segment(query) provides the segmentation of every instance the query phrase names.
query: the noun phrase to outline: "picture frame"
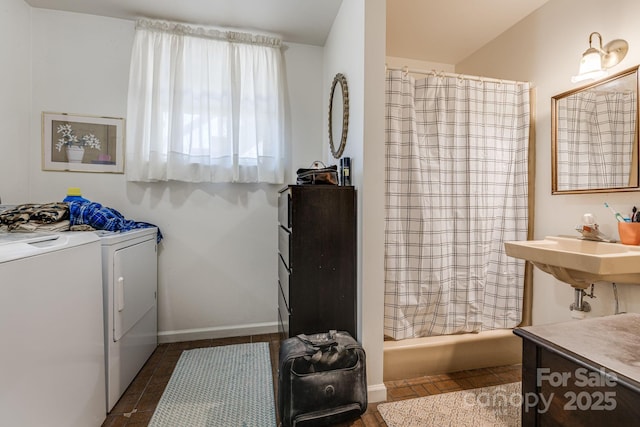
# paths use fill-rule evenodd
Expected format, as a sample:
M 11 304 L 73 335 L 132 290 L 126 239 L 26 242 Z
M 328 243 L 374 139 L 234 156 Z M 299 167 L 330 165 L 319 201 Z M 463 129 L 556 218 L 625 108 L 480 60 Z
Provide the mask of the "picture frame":
M 104 173 L 124 173 L 124 118 L 118 118 L 80 115 L 65 113 L 42 112 L 42 170 L 49 171 L 93 172 Z

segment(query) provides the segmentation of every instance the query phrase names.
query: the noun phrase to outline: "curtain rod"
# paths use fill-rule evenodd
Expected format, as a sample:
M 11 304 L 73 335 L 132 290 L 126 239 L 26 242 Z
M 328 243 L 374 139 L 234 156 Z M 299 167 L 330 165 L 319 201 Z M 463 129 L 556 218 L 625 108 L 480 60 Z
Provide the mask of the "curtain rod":
M 227 41 L 231 43 L 240 43 L 258 45 L 277 48 L 282 48 L 282 40 L 277 37 L 261 34 L 218 29 L 218 28 L 169 21 L 157 20 L 145 18 L 139 18 L 136 22 L 136 30 L 141 29 L 151 31 L 155 31 L 180 35 L 210 39 Z
M 442 77 L 455 77 L 460 79 L 477 81 L 484 82 L 504 83 L 511 84 L 530 84 L 530 82 L 524 82 L 491 78 L 454 73 L 446 72 L 442 71 L 438 72 L 434 69 L 430 70 L 426 70 L 412 69 L 406 66 L 402 67 L 389 67 L 385 66 L 386 71 L 394 70 L 395 71 L 402 71 L 406 73 L 412 73 L 417 74 L 430 75 Z

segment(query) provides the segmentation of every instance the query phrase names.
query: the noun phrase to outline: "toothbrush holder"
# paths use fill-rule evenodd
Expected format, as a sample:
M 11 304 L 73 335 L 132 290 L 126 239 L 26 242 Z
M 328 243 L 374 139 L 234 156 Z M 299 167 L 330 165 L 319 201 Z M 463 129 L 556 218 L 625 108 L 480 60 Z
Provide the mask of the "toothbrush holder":
M 629 245 L 640 245 L 640 223 L 634 222 L 630 223 L 624 222 L 618 222 L 618 227 L 620 238 L 621 243 Z

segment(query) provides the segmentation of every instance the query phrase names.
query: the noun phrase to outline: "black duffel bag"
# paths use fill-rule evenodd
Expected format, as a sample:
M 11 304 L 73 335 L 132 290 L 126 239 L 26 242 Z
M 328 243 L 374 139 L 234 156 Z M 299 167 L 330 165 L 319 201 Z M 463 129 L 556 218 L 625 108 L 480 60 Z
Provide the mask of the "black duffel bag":
M 296 183 L 299 185 L 311 184 L 338 185 L 338 177 L 337 166 L 333 165 L 328 167 L 319 161 L 315 161 L 310 168 L 301 168 L 296 171 L 297 177 Z
M 278 408 L 282 427 L 296 427 L 325 426 L 359 417 L 367 409 L 366 360 L 364 351 L 361 346 L 349 333 L 340 331 L 331 331 L 327 333 L 308 335 L 300 335 L 284 340 L 281 344 L 279 356 L 278 389 Z

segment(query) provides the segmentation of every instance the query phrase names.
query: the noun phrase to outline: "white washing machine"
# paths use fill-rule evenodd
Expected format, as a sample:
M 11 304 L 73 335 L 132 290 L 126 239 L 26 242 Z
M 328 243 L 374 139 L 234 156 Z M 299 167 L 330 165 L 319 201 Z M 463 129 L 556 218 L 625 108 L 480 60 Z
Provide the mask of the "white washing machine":
M 0 233 L 0 334 L 3 349 L 0 353 L 0 426 L 99 427 L 105 419 L 105 363 L 102 306 L 101 250 L 98 237 L 92 232 L 65 232 L 61 233 Z
M 106 378 L 106 410 L 110 412 L 157 346 L 157 228 L 144 228 L 121 233 L 97 231 L 101 241 L 102 248 L 105 354 Z

